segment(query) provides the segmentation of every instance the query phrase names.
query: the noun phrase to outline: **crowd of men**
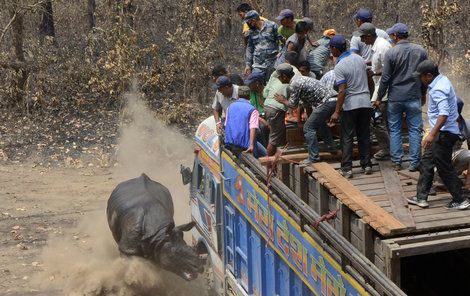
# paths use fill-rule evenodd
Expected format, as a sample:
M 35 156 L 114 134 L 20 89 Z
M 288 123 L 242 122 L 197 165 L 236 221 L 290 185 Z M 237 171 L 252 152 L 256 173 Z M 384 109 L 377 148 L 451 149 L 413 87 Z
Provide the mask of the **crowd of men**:
M 420 171 L 416 195 L 407 202 L 424 208 L 428 206 L 428 195 L 432 194 L 435 170 L 452 196 L 452 200 L 445 206 L 449 209 L 467 209 L 470 205 L 467 199 L 467 193 L 470 188 L 470 176 L 463 185 L 458 175 L 469 168 L 470 156 L 468 149 L 462 149 L 462 142 L 470 137 L 468 122 L 461 115 L 463 103 L 456 95 L 450 80 L 439 72 L 439 66 L 429 59 L 423 46 L 407 41 L 410 33 L 406 24 L 396 23 L 385 31 L 374 26 L 372 12 L 367 9 L 359 9 L 353 18 L 357 29 L 348 42 L 345 36 L 337 33 L 334 28 L 326 28 L 319 40 L 313 41 L 310 35 L 314 27 L 313 21 L 307 17 L 296 19 L 292 10 L 284 8 L 274 22 L 263 17 L 246 2 L 236 8 L 243 23 L 242 35 L 246 49 L 245 56 L 244 80 L 237 74 L 229 75 L 224 67 L 216 67 L 212 73 L 217 91 L 212 105 L 218 132 L 225 135 L 225 144 L 235 151 L 253 153 L 257 157 L 266 155 L 273 156 L 286 144 L 286 118 L 291 114 L 296 114 L 298 125 L 303 127 L 308 150 L 308 158 L 301 162 L 306 165 L 320 161 L 319 136 L 324 141 L 324 150 L 336 154 L 337 150 L 330 128 L 339 123 L 342 158 L 340 173 L 346 178 L 353 178 L 352 168 L 354 137 L 356 137 L 362 171 L 366 176 L 373 173 L 371 158 L 371 133 L 376 137 L 380 149 L 372 156 L 378 160 L 392 160 L 395 170 L 401 170 L 404 160 L 403 137 L 403 121 L 406 120 L 409 143 L 409 172 Z M 423 138 L 423 121 L 422 106 L 426 103 L 427 93 L 429 97 L 427 114 L 429 122 L 429 131 Z M 305 114 L 309 117 L 304 122 L 301 117 Z

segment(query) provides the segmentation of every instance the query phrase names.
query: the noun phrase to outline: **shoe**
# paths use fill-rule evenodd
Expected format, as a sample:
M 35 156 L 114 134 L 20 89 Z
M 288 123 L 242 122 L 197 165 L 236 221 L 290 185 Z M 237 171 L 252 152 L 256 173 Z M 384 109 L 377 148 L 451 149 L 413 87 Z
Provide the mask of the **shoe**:
M 388 150 L 386 149 L 381 149 L 376 153 L 372 156 L 377 160 L 386 160 L 390 158 L 390 155 Z
M 433 196 L 437 195 L 436 187 L 433 185 L 430 190 L 428 194 L 429 195 Z
M 352 170 L 345 171 L 341 169 L 340 168 L 339 172 L 341 175 L 347 179 L 349 179 L 353 178 L 353 175 Z
M 419 165 L 410 165 L 408 169 L 409 172 L 414 172 L 419 171 Z
M 308 166 L 314 163 L 320 162 L 318 161 L 320 160 L 311 161 L 310 159 L 306 159 L 301 161 L 300 160 L 299 165 L 306 166 Z
M 394 163 L 393 167 L 395 171 L 398 171 L 402 169 L 401 164 L 402 163 Z
M 421 199 L 417 199 L 417 197 L 415 196 L 406 200 L 409 202 L 407 203 L 411 204 L 416 205 L 422 208 L 425 208 L 429 206 L 429 203 L 425 200 Z
M 446 209 L 453 210 L 462 210 L 466 209 L 470 206 L 470 202 L 466 199 L 461 202 L 457 202 L 453 201 L 449 202 L 445 207 Z
M 372 168 L 371 166 L 367 166 L 363 168 L 362 169 L 363 174 L 368 175 L 372 174 Z

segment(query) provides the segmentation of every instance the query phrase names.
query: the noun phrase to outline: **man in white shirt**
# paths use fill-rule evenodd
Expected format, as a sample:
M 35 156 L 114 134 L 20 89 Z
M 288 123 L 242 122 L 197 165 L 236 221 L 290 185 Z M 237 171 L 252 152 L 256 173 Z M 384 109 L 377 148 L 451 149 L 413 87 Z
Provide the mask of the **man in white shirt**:
M 375 90 L 371 100 L 376 101 L 380 80 L 380 78 L 384 64 L 384 58 L 385 54 L 392 46 L 387 40 L 377 35 L 375 26 L 371 23 L 363 23 L 355 33 L 356 37 L 360 37 L 362 42 L 368 46 L 371 46 L 371 51 L 372 55 L 371 60 L 372 64 L 371 69 L 373 73 L 373 78 L 375 86 Z M 387 124 L 387 105 L 386 98 L 383 98 L 378 108 L 378 114 L 381 114 L 381 120 L 377 119 L 371 128 L 377 139 L 380 150 L 373 156 L 378 160 L 383 160 L 388 159 L 390 155 L 389 150 L 390 139 Z
M 371 46 L 364 43 L 359 36 L 352 36 L 350 43 L 350 51 L 358 54 L 363 57 L 367 64 L 370 65 L 372 58 L 372 53 Z M 372 23 L 373 15 L 371 11 L 367 9 L 361 8 L 353 17 L 355 24 L 359 27 L 365 23 Z M 384 39 L 389 40 L 388 34 L 383 30 L 376 28 L 376 34 Z
M 233 84 L 230 79 L 226 76 L 220 76 L 216 81 L 217 92 L 215 94 L 212 106 L 214 116 L 217 126 L 217 132 L 220 134 L 222 130 L 222 123 L 225 118 L 226 111 L 229 105 L 238 99 L 238 86 Z

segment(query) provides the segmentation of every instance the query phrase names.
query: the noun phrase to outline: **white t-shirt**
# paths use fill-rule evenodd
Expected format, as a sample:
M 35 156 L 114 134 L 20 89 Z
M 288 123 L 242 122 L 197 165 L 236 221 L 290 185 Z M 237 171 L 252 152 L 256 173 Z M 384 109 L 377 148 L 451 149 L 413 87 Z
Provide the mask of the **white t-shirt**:
M 238 90 L 239 86 L 234 84 L 233 85 L 233 91 L 231 96 L 230 97 L 226 97 L 221 93 L 217 90 L 216 94 L 215 94 L 212 106 L 213 111 L 214 110 L 222 110 L 222 117 L 225 117 L 226 111 L 229 105 L 238 99 Z
M 383 69 L 384 65 L 384 58 L 385 54 L 392 46 L 387 40 L 381 37 L 377 37 L 376 40 L 372 46 L 371 50 L 372 54 L 372 65 L 371 70 L 375 73 L 381 73 Z M 375 85 L 375 90 L 372 99 L 374 102 L 377 98 L 378 91 L 380 80 L 380 76 L 375 76 L 374 74 L 373 78 Z
M 361 37 L 355 36 L 354 35 L 351 39 L 350 44 L 350 49 L 353 51 L 357 51 L 358 54 L 363 57 L 366 62 L 370 62 L 372 59 L 372 47 L 371 45 L 367 45 L 361 41 Z M 376 28 L 376 33 L 378 37 L 382 37 L 386 40 L 390 40 L 388 34 L 384 31 L 380 29 Z

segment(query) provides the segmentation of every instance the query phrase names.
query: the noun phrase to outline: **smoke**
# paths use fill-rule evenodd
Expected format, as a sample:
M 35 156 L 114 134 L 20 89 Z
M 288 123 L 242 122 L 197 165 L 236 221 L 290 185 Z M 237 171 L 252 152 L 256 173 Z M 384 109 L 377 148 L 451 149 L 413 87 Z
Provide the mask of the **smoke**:
M 158 268 L 146 259 L 121 257 L 107 224 L 105 211 L 108 195 L 103 198 L 103 208 L 84 217 L 77 228 L 68 234 L 50 238 L 42 254 L 42 262 L 44 262 L 44 270 L 34 282 L 40 289 L 59 290 L 66 295 L 116 295 L 125 296 L 138 295 L 173 296 L 197 294 L 204 295 L 204 285 L 201 277 L 194 281 L 187 282 L 175 275 Z M 114 170 L 114 176 L 117 183 L 146 173 L 149 177 L 167 186 L 172 194 L 175 207 L 175 221 L 177 225 L 190 221 L 189 196 L 188 188 L 182 185 L 179 169 L 180 164 L 191 165 L 193 155 L 191 141 L 155 118 L 137 93 L 130 93 L 125 96 L 126 106 L 122 114 L 121 131 L 117 154 L 118 164 Z

